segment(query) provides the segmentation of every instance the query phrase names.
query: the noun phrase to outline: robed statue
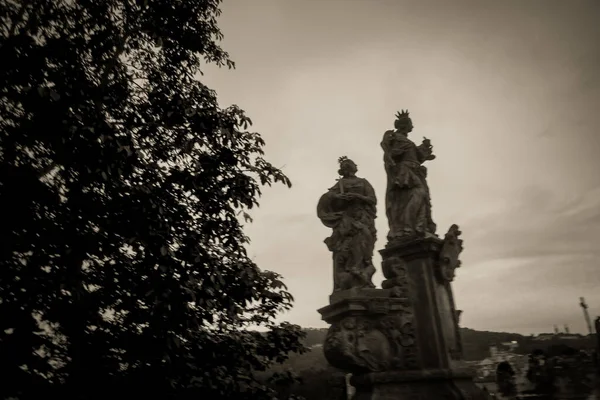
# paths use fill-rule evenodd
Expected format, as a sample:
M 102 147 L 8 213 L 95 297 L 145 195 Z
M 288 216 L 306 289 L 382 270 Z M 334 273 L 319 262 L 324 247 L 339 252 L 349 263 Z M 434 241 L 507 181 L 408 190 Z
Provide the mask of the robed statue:
M 334 274 L 334 291 L 345 290 L 355 288 L 374 288 L 371 278 L 375 271 L 372 260 L 376 237 L 375 221 L 376 215 L 376 196 L 373 188 L 367 180 L 356 176 L 357 166 L 354 162 L 346 157 L 339 158 L 340 168 L 338 172 L 341 177 L 334 186 L 320 198 L 317 208 L 317 214 L 322 223 L 333 230 L 332 235 L 324 240 L 328 248 L 333 254 Z
M 427 183 L 427 169 L 422 165 L 425 161 L 435 159 L 429 139 L 424 138 L 422 144 L 417 145 L 408 138 L 408 134 L 414 129 L 408 111 L 403 111 L 396 114 L 397 119 L 394 124 L 395 130 L 389 130 L 385 132 L 381 145 L 384 152 L 384 163 L 387 176 L 386 203 L 386 213 L 389 224 L 388 242 L 391 243 L 411 237 L 420 236 L 435 235 L 436 226 L 431 217 L 431 205 L 429 189 Z

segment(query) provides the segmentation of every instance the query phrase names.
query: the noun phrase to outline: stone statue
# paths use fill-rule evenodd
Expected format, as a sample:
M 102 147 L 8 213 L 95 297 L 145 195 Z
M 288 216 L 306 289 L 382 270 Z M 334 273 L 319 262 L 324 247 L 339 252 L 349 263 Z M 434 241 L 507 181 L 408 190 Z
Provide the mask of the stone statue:
M 371 278 L 375 271 L 372 260 L 376 236 L 375 221 L 376 215 L 376 198 L 374 190 L 367 180 L 356 176 L 357 166 L 353 161 L 344 156 L 339 159 L 340 168 L 339 173 L 341 177 L 333 187 L 319 199 L 316 213 L 324 225 L 333 229 L 332 235 L 325 240 L 327 247 L 333 253 L 334 275 L 334 291 L 345 290 L 355 288 L 374 288 Z
M 436 226 L 431 217 L 431 206 L 429 189 L 426 181 L 427 169 L 422 165 L 425 161 L 435 159 L 429 139 L 424 138 L 422 144 L 418 146 L 408 138 L 408 133 L 414 129 L 408 111 L 403 111 L 396 114 L 395 130 L 389 130 L 385 132 L 381 145 L 384 152 L 384 163 L 387 176 L 386 203 L 386 213 L 389 224 L 388 240 L 390 243 L 409 237 L 435 235 Z
M 439 274 L 442 282 L 446 281 L 450 282 L 454 280 L 456 268 L 460 267 L 462 263 L 459 259 L 459 257 L 463 249 L 463 240 L 459 238 L 462 233 L 457 225 L 453 224 L 445 235 L 443 244 L 440 253 L 437 268 Z
M 463 247 L 460 228 L 453 224 L 443 238 L 435 235 L 436 227 L 431 216 L 431 203 L 424 162 L 434 159 L 431 143 L 425 138 L 419 146 L 407 138 L 414 127 L 407 111 L 396 114 L 395 130 L 385 132 L 382 143 L 387 178 L 386 209 L 390 229 L 386 248 L 380 250 L 384 280 L 380 289 L 374 288 L 371 279 L 375 269 L 372 262 L 375 240 L 376 196 L 367 180 L 356 177 L 357 165 L 346 157 L 339 158 L 341 179 L 318 201 L 317 214 L 323 224 L 334 231 L 325 242 L 333 254 L 334 274 L 334 292 L 329 298 L 329 305 L 317 310 L 330 326 L 322 346 L 323 353 L 330 365 L 351 375 L 351 385 L 356 388 L 355 399 L 401 399 L 488 400 L 489 396 L 474 384 L 473 372 L 464 361 L 459 322 L 460 313 L 456 308 L 452 291 L 452 283 Z

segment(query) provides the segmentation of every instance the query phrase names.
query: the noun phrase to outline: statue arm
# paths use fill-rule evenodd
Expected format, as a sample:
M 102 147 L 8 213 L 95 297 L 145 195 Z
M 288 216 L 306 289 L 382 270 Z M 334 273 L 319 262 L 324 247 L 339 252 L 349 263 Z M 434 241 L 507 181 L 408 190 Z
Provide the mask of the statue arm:
M 436 157 L 433 153 L 433 147 L 431 144 L 430 140 L 426 138 L 424 138 L 422 143 L 418 146 L 417 147 L 417 152 L 419 161 L 422 163 L 426 161 L 435 159 Z
M 341 196 L 346 196 L 346 198 L 353 199 L 351 198 L 358 199 L 372 206 L 375 206 L 377 202 L 375 192 L 373 188 L 370 184 L 366 179 L 362 178 L 363 184 L 364 184 L 363 188 L 362 193 L 349 193 Z
M 391 146 L 390 145 L 392 138 L 393 131 L 386 131 L 384 134 L 381 144 L 381 146 L 384 152 L 384 163 L 387 165 L 395 165 L 395 163 L 391 156 L 390 151 Z
M 365 193 L 365 201 L 374 206 L 377 204 L 376 194 L 375 193 L 374 189 L 370 183 L 366 180 L 364 180 L 365 185 L 364 189 Z
M 383 138 L 381 144 L 381 146 L 386 152 L 389 148 L 389 143 L 391 139 L 391 136 L 393 133 L 394 132 L 389 130 L 384 133 Z

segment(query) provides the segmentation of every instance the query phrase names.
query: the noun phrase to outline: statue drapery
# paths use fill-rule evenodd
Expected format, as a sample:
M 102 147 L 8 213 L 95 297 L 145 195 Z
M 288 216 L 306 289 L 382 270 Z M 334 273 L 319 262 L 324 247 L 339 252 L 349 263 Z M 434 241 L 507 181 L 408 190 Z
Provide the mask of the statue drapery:
M 408 138 L 408 133 L 412 131 L 412 122 L 408 116 L 408 111 L 397 115 L 396 129 L 385 132 L 381 145 L 384 152 L 384 163 L 387 176 L 386 202 L 386 215 L 388 219 L 390 230 L 388 234 L 389 242 L 412 236 L 423 236 L 429 234 L 435 234 L 436 226 L 431 217 L 431 205 L 429 188 L 427 184 L 427 169 L 422 165 L 425 161 L 435 159 L 429 139 L 424 138 L 423 143 L 418 146 Z
M 342 176 L 334 186 L 320 198 L 317 208 L 317 214 L 323 224 L 333 230 L 332 235 L 324 240 L 328 248 L 333 254 L 334 274 L 334 291 L 343 290 L 354 288 L 374 287 L 370 279 L 375 271 L 372 260 L 376 237 L 375 221 L 376 215 L 376 196 L 373 188 L 367 180 L 355 176 L 356 166 L 352 161 L 346 158 L 340 158 L 340 172 Z

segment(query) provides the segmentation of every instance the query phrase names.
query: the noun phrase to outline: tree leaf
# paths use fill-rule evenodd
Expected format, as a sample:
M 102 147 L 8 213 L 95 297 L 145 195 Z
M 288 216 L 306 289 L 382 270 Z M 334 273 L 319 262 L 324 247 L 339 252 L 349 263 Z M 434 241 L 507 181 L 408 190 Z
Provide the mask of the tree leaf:
M 2 87 L 6 95 L 0 105 L 3 130 L 0 168 L 3 172 L 0 199 L 10 214 L 0 225 L 2 249 L 0 256 L 0 319 L 13 334 L 0 330 L 0 348 L 9 350 L 2 359 L 2 398 L 38 398 L 40 389 L 56 398 L 115 398 L 127 391 L 143 398 L 271 399 L 275 392 L 257 382 L 255 373 L 300 347 L 300 332 L 293 327 L 275 324 L 274 319 L 290 307 L 291 297 L 276 275 L 263 276 L 248 258 L 243 223 L 253 221 L 247 211 L 258 203 L 261 184 L 288 183 L 284 174 L 262 158 L 265 144 L 259 134 L 245 131 L 253 123 L 237 105 L 221 109 L 216 92 L 199 80 L 199 60 L 233 68 L 234 64 L 219 43 L 221 34 L 217 23 L 219 0 L 155 0 L 80 2 L 40 0 L 31 5 L 5 1 L 3 21 L 17 30 L 2 40 Z M 248 329 L 249 323 L 277 333 L 268 340 Z M 236 377 L 242 376 L 249 392 L 243 393 Z M 190 388 L 192 376 L 201 378 Z

